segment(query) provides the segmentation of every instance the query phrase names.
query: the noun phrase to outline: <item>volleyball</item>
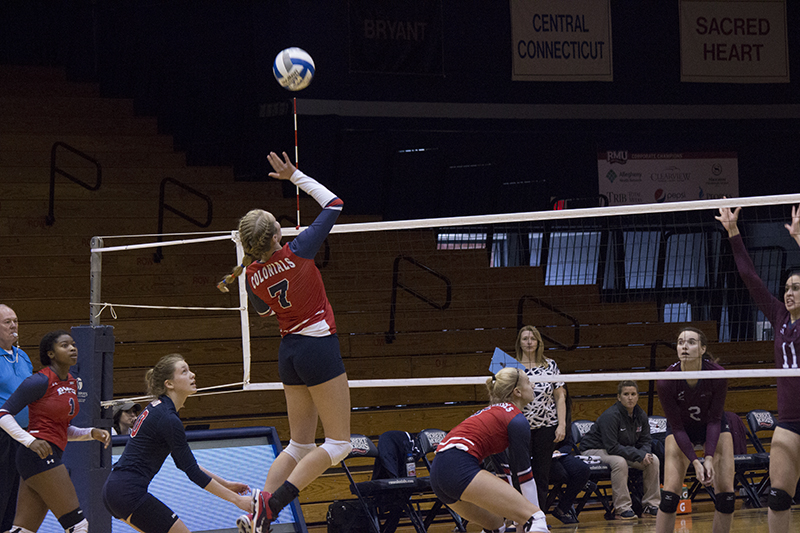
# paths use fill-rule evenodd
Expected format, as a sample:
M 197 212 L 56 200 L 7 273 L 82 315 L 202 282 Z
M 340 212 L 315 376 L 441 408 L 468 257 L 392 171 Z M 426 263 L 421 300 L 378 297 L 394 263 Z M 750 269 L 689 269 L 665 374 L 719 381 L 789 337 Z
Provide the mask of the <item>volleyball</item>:
M 312 81 L 315 71 L 315 65 L 313 60 L 309 54 L 301 48 L 292 47 L 282 50 L 276 57 L 273 66 L 273 72 L 275 77 L 281 86 L 291 91 L 298 91 L 307 87 Z

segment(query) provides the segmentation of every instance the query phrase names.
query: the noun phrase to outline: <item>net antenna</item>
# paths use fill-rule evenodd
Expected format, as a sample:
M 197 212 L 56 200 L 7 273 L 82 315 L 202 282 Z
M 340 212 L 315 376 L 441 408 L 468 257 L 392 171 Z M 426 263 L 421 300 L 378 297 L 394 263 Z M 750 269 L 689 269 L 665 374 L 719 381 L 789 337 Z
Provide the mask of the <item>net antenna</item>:
M 294 96 L 293 101 L 294 134 L 295 162 L 295 167 L 299 169 L 298 135 L 297 106 L 297 100 Z M 296 212 L 297 216 L 296 221 L 296 229 L 300 230 L 300 195 L 299 186 L 296 185 Z

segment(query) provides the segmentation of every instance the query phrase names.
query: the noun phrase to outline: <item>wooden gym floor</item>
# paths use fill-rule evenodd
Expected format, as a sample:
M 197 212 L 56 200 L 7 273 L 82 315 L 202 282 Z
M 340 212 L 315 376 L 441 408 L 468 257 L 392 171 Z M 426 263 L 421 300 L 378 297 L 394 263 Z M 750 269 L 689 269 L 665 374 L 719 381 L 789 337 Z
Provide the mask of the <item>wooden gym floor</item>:
M 600 511 L 588 511 L 580 514 L 580 524 L 566 525 L 548 515 L 548 521 L 553 533 L 609 533 L 613 532 L 636 533 L 650 533 L 655 531 L 655 518 L 641 519 L 630 521 L 606 521 Z M 730 533 L 768 533 L 767 508 L 760 509 L 736 509 Z M 712 533 L 713 507 L 706 510 L 704 505 L 696 512 L 685 515 L 677 515 L 675 533 Z M 452 523 L 440 523 L 430 526 L 428 533 L 449 533 L 453 531 Z M 800 531 L 800 506 L 794 506 L 792 510 L 792 522 L 789 531 Z M 399 527 L 398 533 L 414 533 L 413 527 Z M 322 533 L 326 531 L 325 527 L 309 528 L 309 533 Z M 482 530 L 474 525 L 468 525 L 468 533 L 478 533 Z

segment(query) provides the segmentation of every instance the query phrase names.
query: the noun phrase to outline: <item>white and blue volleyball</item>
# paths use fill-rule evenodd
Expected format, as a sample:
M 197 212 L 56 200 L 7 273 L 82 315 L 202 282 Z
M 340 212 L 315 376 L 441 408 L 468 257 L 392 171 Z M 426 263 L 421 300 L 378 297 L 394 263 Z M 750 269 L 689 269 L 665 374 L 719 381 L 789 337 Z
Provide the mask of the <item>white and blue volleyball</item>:
M 313 60 L 309 54 L 301 48 L 292 47 L 282 50 L 276 57 L 273 66 L 273 72 L 275 77 L 281 86 L 291 91 L 298 91 L 307 87 L 311 82 L 315 73 L 315 65 Z

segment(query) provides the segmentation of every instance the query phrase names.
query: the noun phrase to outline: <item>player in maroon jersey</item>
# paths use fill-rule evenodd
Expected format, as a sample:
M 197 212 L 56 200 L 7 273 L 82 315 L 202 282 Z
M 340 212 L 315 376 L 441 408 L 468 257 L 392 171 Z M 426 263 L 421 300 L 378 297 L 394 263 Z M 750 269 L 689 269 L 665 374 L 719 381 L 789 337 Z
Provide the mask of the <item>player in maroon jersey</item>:
M 530 433 L 528 421 L 522 413 L 522 408 L 533 400 L 534 392 L 527 375 L 521 369 L 505 368 L 487 380 L 486 384 L 492 404 L 469 417 L 448 433 L 438 446 L 431 470 L 431 485 L 438 498 L 462 516 L 483 527 L 485 531 L 504 532 L 504 519 L 509 517 L 521 525 L 522 531 L 548 532 L 546 518 L 539 505 L 535 481 L 532 474 L 529 450 Z M 508 470 L 513 486 L 487 471 L 481 469 L 481 462 L 492 455 L 507 452 L 508 458 Z
M 730 530 L 735 504 L 733 442 L 724 414 L 724 406 L 727 389 L 727 379 L 685 379 L 681 380 L 659 380 L 657 384 L 658 396 L 668 423 L 665 451 L 664 481 L 661 501 L 656 523 L 656 533 L 673 532 L 680 497 L 679 493 L 689 465 L 693 464 L 697 479 L 707 486 L 713 486 L 715 493 L 715 513 L 712 527 L 714 532 L 726 532 Z M 677 344 L 678 362 L 667 368 L 667 372 L 711 371 L 724 369 L 707 357 L 707 338 L 703 332 L 693 327 L 685 327 L 679 333 Z M 694 445 L 704 445 L 705 454 L 702 462 L 694 451 Z
M 720 208 L 717 218 L 727 231 L 739 273 L 755 303 L 771 323 L 774 334 L 774 355 L 776 368 L 797 369 L 800 349 L 800 269 L 791 270 L 785 283 L 783 301 L 773 296 L 758 275 L 751 259 L 746 250 L 738 228 L 738 217 L 741 209 Z M 768 516 L 769 528 L 772 533 L 789 531 L 790 509 L 800 474 L 800 383 L 800 377 L 778 377 L 777 382 L 778 404 L 778 424 L 771 441 L 770 454 L 770 480 L 771 486 L 768 498 Z M 784 225 L 791 236 L 800 247 L 800 206 L 792 206 L 791 222 Z
M 250 210 L 239 222 L 239 234 L 245 254 L 244 261 L 217 286 L 224 291 L 245 268 L 250 302 L 261 316 L 277 316 L 282 338 L 279 350 L 279 375 L 284 386 L 290 430 L 290 443 L 275 460 L 270 468 L 253 517 L 243 516 L 237 521 L 240 531 L 249 532 L 253 525 L 257 533 L 267 533 L 271 520 L 307 486 L 330 467 L 339 463 L 350 451 L 350 402 L 348 382 L 341 356 L 332 308 L 327 298 L 321 276 L 313 258 L 332 228 L 344 203 L 325 187 L 296 169 L 284 151 L 282 159 L 272 151 L 267 157 L 274 171 L 269 174 L 273 178 L 290 181 L 314 198 L 323 209 L 315 221 L 288 244 L 281 246 L 281 227 L 270 212 L 259 209 Z M 318 418 L 322 423 L 326 441 L 316 448 L 315 441 Z
M 25 447 L 18 450 L 16 462 L 21 478 L 16 514 L 10 533 L 31 533 L 37 531 L 49 508 L 67 533 L 88 533 L 88 522 L 84 517 L 73 485 L 61 457 L 68 440 L 97 440 L 108 446 L 110 442 L 110 432 L 97 428 L 76 428 L 69 423 L 78 413 L 77 382 L 68 370 L 77 362 L 78 353 L 74 341 L 68 332 L 60 330 L 46 333 L 40 343 L 40 360 L 44 368 L 26 379 L 0 408 L 0 426 Z M 17 424 L 13 416 L 25 407 L 29 407 L 29 426 L 27 432 Z

